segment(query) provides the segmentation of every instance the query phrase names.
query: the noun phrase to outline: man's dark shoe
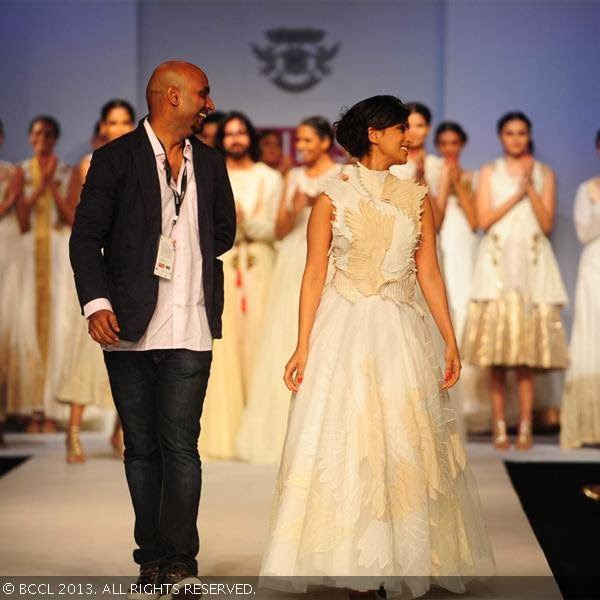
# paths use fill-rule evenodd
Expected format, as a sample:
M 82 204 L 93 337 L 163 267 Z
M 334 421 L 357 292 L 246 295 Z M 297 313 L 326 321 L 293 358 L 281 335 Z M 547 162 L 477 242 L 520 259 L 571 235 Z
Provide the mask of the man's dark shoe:
M 158 562 L 149 562 L 141 565 L 139 575 L 137 581 L 131 585 L 127 596 L 127 600 L 157 600 L 160 596 L 160 587 L 161 571 Z
M 201 596 L 201 580 L 197 577 L 196 572 L 191 570 L 187 565 L 179 563 L 175 563 L 170 565 L 164 570 L 161 582 L 163 593 L 160 597 L 161 600 L 173 600 L 174 597 L 178 600 L 198 600 Z

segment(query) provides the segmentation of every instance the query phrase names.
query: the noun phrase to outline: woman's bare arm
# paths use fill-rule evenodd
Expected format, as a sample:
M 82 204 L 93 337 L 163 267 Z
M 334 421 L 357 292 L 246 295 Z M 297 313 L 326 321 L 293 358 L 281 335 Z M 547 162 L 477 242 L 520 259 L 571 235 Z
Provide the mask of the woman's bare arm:
M 10 176 L 10 178 L 4 194 L 4 197 L 0 199 L 0 218 L 10 211 L 16 204 L 20 193 L 22 173 L 21 169 L 17 168 Z
M 317 198 L 312 209 L 307 231 L 307 259 L 302 281 L 300 297 L 298 337 L 296 351 L 286 366 L 284 380 L 288 388 L 293 391 L 298 391 L 298 385 L 302 380 L 304 368 L 308 353 L 308 346 L 311 332 L 327 274 L 328 262 L 328 254 L 332 238 L 331 220 L 333 215 L 333 208 L 330 198 L 324 194 L 320 194 Z
M 288 207 L 286 201 L 290 184 L 289 172 L 285 177 L 284 188 L 279 204 L 275 229 L 275 236 L 277 240 L 283 239 L 293 228 L 295 222 L 296 214 L 294 210 L 294 206 Z
M 52 194 L 62 221 L 71 226 L 74 220 L 75 210 L 78 203 L 82 187 L 79 170 L 78 168 L 72 168 L 67 189 L 64 197 L 61 193 L 58 184 L 53 181 L 50 184 L 50 190 Z
M 456 184 L 455 187 L 459 203 L 472 230 L 477 230 L 477 216 L 475 206 L 475 193 L 471 184 L 467 189 L 459 179 Z M 474 180 L 472 176 L 471 181 Z
M 547 235 L 552 231 L 555 213 L 555 178 L 554 173 L 549 167 L 544 167 L 543 185 L 541 194 L 538 194 L 534 187 L 530 177 L 527 177 L 526 192 L 531 202 L 534 212 L 542 230 Z
M 491 226 L 499 220 L 522 199 L 526 191 L 524 185 L 512 196 L 511 196 L 499 207 L 493 208 L 491 202 L 491 192 L 490 188 L 491 178 L 491 168 L 488 164 L 481 168 L 480 181 L 477 189 L 476 206 L 477 219 L 479 227 L 484 230 L 488 230 Z

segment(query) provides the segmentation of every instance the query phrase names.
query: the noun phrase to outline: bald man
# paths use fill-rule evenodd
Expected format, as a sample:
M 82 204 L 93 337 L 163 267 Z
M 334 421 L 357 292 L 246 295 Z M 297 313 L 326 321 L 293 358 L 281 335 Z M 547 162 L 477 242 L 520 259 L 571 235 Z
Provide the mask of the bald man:
M 130 591 L 130 598 L 158 598 L 167 584 L 196 582 L 199 539 L 196 525 L 201 485 L 201 467 L 198 451 L 199 423 L 211 365 L 213 338 L 221 338 L 221 316 L 223 305 L 223 268 L 218 256 L 230 249 L 235 239 L 236 215 L 231 188 L 222 155 L 196 138 L 208 113 L 215 109 L 206 74 L 193 64 L 172 61 L 159 65 L 149 80 L 146 96 L 149 111 L 136 130 L 95 151 L 75 216 L 70 245 L 70 256 L 83 315 L 87 318 L 91 337 L 102 346 L 115 404 L 123 426 L 125 445 L 125 471 L 135 514 L 135 549 L 132 556 L 140 568 L 139 578 Z

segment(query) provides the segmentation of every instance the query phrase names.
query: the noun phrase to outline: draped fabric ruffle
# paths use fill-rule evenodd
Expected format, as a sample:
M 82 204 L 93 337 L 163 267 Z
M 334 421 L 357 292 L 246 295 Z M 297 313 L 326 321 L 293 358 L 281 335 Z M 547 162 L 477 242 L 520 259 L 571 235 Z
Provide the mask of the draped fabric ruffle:
M 568 351 L 566 337 L 560 314 L 560 306 L 543 303 L 528 305 L 518 292 L 512 292 L 488 301 L 470 301 L 461 348 L 461 353 L 466 361 L 479 367 L 502 366 L 510 367 L 521 366 L 543 369 L 561 369 L 567 367 Z

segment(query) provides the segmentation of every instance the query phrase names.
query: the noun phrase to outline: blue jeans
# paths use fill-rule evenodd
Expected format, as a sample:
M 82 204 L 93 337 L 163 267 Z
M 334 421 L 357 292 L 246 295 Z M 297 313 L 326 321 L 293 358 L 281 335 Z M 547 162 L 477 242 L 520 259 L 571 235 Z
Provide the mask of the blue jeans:
M 199 549 L 197 518 L 201 487 L 201 465 L 198 449 L 200 419 L 212 361 L 212 352 L 198 352 L 182 349 L 167 350 L 103 352 L 114 400 L 123 427 L 125 451 L 124 459 L 126 476 L 135 514 L 135 541 L 138 547 L 133 552 L 134 561 L 138 564 L 159 560 L 162 564 L 182 563 L 197 573 L 196 555 Z

